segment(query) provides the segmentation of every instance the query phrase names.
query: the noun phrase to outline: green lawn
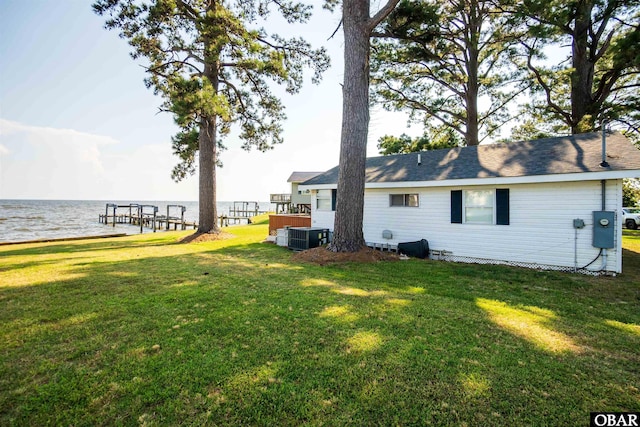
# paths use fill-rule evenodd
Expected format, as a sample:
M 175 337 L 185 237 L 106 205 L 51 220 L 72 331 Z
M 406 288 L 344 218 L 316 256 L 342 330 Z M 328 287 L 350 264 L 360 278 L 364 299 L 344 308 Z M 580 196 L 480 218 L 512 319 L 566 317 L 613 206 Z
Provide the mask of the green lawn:
M 228 240 L 184 245 L 176 242 L 190 232 L 168 232 L 113 239 L 34 244 L 0 247 L 0 425 L 280 425 L 406 425 L 531 426 L 588 425 L 590 411 L 640 411 L 640 232 L 625 231 L 624 275 L 600 278 L 496 266 L 481 266 L 418 260 L 321 266 L 293 262 L 289 250 L 260 242 L 267 233 L 266 224 L 230 228 L 236 237 Z

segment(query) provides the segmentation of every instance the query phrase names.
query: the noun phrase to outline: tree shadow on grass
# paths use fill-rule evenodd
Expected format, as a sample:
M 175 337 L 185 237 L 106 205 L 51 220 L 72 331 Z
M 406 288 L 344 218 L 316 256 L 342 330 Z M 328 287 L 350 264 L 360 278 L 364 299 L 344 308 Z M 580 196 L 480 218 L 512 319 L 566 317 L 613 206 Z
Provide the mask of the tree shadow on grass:
M 131 236 L 101 239 L 100 241 L 92 241 L 92 243 L 77 240 L 73 242 L 19 245 L 0 247 L 0 254 L 3 256 L 21 256 L 44 255 L 67 253 L 88 252 L 103 250 L 107 250 L 133 248 L 141 248 L 153 246 L 162 246 L 179 242 L 172 242 L 167 240 L 167 236 L 158 235 L 157 239 L 135 240 L 129 240 L 126 238 Z
M 505 267 L 456 265 L 419 261 L 321 266 L 292 263 L 289 251 L 270 245 L 248 243 L 173 255 L 169 252 L 133 259 L 71 266 L 73 277 L 20 288 L 0 288 L 2 326 L 0 419 L 2 423 L 67 424 L 160 423 L 294 425 L 304 424 L 359 425 L 421 424 L 467 425 L 581 424 L 591 410 L 636 410 L 640 396 L 628 378 L 637 375 L 639 339 L 634 332 L 640 316 L 631 304 L 612 304 L 609 296 L 595 293 L 597 282 L 558 273 L 543 273 Z M 526 334 L 569 336 L 573 345 L 553 352 Z M 630 285 L 614 297 L 627 302 L 636 288 Z

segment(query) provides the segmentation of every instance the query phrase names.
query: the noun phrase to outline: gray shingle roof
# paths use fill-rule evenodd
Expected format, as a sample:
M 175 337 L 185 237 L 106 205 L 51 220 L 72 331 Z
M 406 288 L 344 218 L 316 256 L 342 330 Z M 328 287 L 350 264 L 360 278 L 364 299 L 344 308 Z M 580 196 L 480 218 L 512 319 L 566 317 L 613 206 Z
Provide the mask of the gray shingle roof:
M 406 154 L 367 158 L 366 167 L 366 183 L 381 183 L 423 181 L 434 181 L 500 177 L 514 177 L 611 171 L 640 170 L 640 151 L 620 133 L 607 133 L 607 156 L 608 168 L 601 167 L 602 155 L 602 133 L 589 133 L 585 134 L 528 141 L 437 150 Z M 338 166 L 304 182 L 302 185 L 336 184 L 338 176 Z M 420 154 L 421 164 L 417 165 Z
M 300 183 L 308 180 L 314 177 L 323 173 L 324 172 L 293 172 L 286 182 L 289 182 Z

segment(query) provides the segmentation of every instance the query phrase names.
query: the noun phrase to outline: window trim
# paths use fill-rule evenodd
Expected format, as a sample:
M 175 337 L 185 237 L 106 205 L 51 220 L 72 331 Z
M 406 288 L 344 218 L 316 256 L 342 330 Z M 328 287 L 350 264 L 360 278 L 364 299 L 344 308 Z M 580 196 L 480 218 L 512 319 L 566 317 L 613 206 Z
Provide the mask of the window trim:
M 393 193 L 389 195 L 389 206 L 394 208 L 399 207 L 405 207 L 416 208 L 420 207 L 420 198 L 419 193 Z M 393 204 L 393 196 L 403 196 L 403 204 Z M 411 205 L 409 201 L 410 201 L 411 196 L 415 196 L 416 201 L 416 205 Z
M 330 189 L 328 190 L 318 190 L 316 194 L 315 207 L 316 211 L 325 212 L 331 212 L 336 210 L 336 201 L 337 189 Z M 322 200 L 329 203 L 328 208 L 319 208 L 319 201 Z
M 496 225 L 496 204 L 495 189 L 488 189 L 476 190 L 468 189 L 463 192 L 462 210 L 463 218 L 463 223 L 467 224 L 490 225 Z M 467 218 L 467 208 L 477 208 L 486 209 L 491 208 L 491 221 L 469 221 Z M 490 193 L 489 200 L 491 201 L 490 206 L 486 205 L 468 206 L 467 201 L 468 194 L 473 193 L 479 193 L 481 192 L 486 192 Z
M 450 191 L 450 223 L 455 224 L 496 225 L 510 225 L 510 202 L 511 196 L 509 188 L 493 188 L 485 189 L 459 189 Z M 487 222 L 469 221 L 466 220 L 466 193 L 472 191 L 492 191 L 492 196 L 493 220 L 491 223 Z

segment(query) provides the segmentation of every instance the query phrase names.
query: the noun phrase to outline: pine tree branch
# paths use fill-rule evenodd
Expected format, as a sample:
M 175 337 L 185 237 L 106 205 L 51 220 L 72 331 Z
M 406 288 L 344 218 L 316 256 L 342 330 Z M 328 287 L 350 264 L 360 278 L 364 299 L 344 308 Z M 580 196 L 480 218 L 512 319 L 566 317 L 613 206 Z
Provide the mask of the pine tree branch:
M 620 70 L 616 68 L 608 71 L 601 77 L 598 87 L 592 97 L 594 101 L 600 104 L 607 99 L 610 94 L 613 87 L 620 77 Z
M 600 40 L 605 31 L 609 21 L 611 18 L 616 6 L 615 1 L 608 2 L 608 3 L 606 8 L 602 15 L 602 20 L 600 25 L 598 29 L 594 34 L 593 29 L 593 25 L 589 25 L 589 32 L 596 47 L 599 40 Z M 610 33 L 608 38 L 610 39 L 611 35 L 616 29 L 614 28 Z
M 521 43 L 529 50 L 529 54 L 527 56 L 527 66 L 529 70 L 533 72 L 537 82 L 543 89 L 545 93 L 548 107 L 554 111 L 564 119 L 565 123 L 571 126 L 572 122 L 571 114 L 565 111 L 557 104 L 553 101 L 552 96 L 552 91 L 548 84 L 546 83 L 539 70 L 534 66 L 532 62 L 533 52 L 533 48 L 529 46 L 524 43 Z
M 200 14 L 187 3 L 185 1 L 181 0 L 177 0 L 176 3 L 177 7 L 182 10 L 182 11 L 187 13 L 187 15 L 190 19 L 192 22 L 196 22 L 200 17 Z
M 418 110 L 423 111 L 430 116 L 432 116 L 437 119 L 444 124 L 452 128 L 456 128 L 456 126 L 451 122 L 438 115 L 434 109 L 423 103 L 412 98 L 410 98 L 403 92 L 393 87 L 386 82 L 382 83 L 392 92 L 396 93 L 400 99 L 408 104 L 413 106 L 413 108 Z M 456 112 L 450 111 L 440 107 L 437 111 L 444 112 L 461 121 L 465 121 L 465 117 Z M 461 132 L 463 135 L 465 134 Z
M 234 93 L 236 97 L 240 104 L 242 111 L 245 112 L 247 111 L 246 105 L 244 104 L 243 97 L 242 93 L 238 90 L 236 86 L 227 80 L 222 78 L 219 78 L 219 83 L 221 83 L 225 85 L 231 89 Z
M 240 104 L 241 110 L 240 115 L 245 118 L 246 121 L 251 121 L 256 123 L 260 123 L 262 121 L 252 113 L 246 105 L 243 100 L 244 96 L 234 84 L 225 79 L 220 79 L 219 82 L 224 84 L 232 90 L 236 96 L 237 99 Z
M 608 34 L 604 42 L 598 51 L 597 46 L 599 38 L 594 40 L 595 53 L 592 60 L 594 63 L 603 57 L 609 48 L 614 35 L 616 31 L 615 29 Z
M 263 91 L 260 87 L 259 83 L 255 80 L 253 75 L 251 74 L 253 73 L 245 73 L 246 77 L 252 84 L 254 89 L 254 93 L 258 93 L 257 94 L 262 102 L 264 102 L 265 98 L 264 97 Z
M 434 81 L 443 86 L 458 96 L 464 98 L 465 94 L 464 92 L 449 82 L 437 76 L 436 72 L 429 66 L 425 64 L 424 68 L 428 70 L 428 74 L 426 78 Z M 452 76 L 456 76 L 454 71 L 445 66 L 444 69 Z M 450 65 L 445 63 L 444 65 Z
M 634 123 L 630 121 L 626 120 L 622 117 L 618 117 L 620 118 L 616 118 L 616 121 L 621 123 L 625 125 L 631 130 L 635 132 L 640 132 L 640 123 Z
M 331 40 L 335 35 L 338 31 L 342 25 L 343 23 L 343 18 L 341 18 L 339 23 L 338 24 L 336 28 L 331 35 L 327 40 Z
M 272 48 L 272 49 L 280 51 L 285 55 L 285 63 L 291 53 L 299 55 L 303 57 L 310 57 L 311 55 L 307 50 L 285 45 L 281 45 L 275 44 L 263 38 L 259 37 L 255 39 L 261 43 Z
M 482 136 L 484 137 L 479 138 L 479 143 L 481 143 L 485 140 L 490 137 L 502 128 L 507 123 L 516 119 L 516 117 L 511 116 L 498 123 L 497 123 L 491 128 L 487 131 L 486 135 Z
M 635 84 L 631 84 L 615 87 L 614 86 L 611 90 L 611 92 L 617 92 L 628 89 L 635 88 L 640 88 L 640 83 L 633 83 Z
M 145 67 L 145 70 L 150 73 L 159 75 L 166 78 L 169 75 L 164 74 L 159 70 L 163 70 L 172 65 L 176 65 L 178 64 L 184 66 L 189 67 L 196 71 L 199 75 L 203 75 L 203 70 L 201 70 L 197 67 L 188 61 L 189 58 L 182 60 L 178 60 L 168 61 L 153 67 Z
M 374 16 L 369 19 L 367 23 L 365 28 L 370 35 L 376 27 L 392 12 L 399 2 L 401 0 L 389 0 Z
M 497 106 L 491 110 L 482 115 L 479 119 L 479 121 L 485 121 L 486 119 L 505 107 L 509 103 L 514 99 L 524 92 L 530 88 L 527 86 L 514 93 L 513 93 Z

